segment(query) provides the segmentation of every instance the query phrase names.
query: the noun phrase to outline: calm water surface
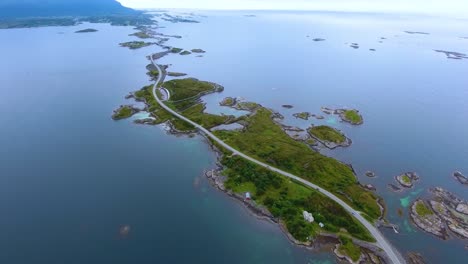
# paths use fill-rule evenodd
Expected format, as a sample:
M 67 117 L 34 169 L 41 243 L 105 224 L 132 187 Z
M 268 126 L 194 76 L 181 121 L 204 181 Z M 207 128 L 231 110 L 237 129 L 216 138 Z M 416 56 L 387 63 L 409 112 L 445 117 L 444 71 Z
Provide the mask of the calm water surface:
M 429 263 L 457 262 L 466 255 L 465 242 L 455 239 L 441 241 L 416 229 L 408 220 L 407 205 L 419 197 L 427 196 L 429 187 L 441 186 L 468 200 L 468 192 L 451 175 L 456 169 L 468 174 L 468 105 L 465 101 L 468 97 L 468 60 L 450 60 L 433 49 L 453 51 L 468 54 L 468 40 L 460 38 L 468 34 L 466 27 L 467 21 L 431 17 L 373 14 L 318 13 L 308 12 L 255 12 L 256 17 L 245 17 L 245 12 L 205 12 L 206 17 L 199 17 L 200 24 L 175 24 L 163 23 L 164 31 L 183 35 L 182 39 L 171 41 L 173 45 L 186 49 L 202 48 L 207 51 L 203 58 L 177 56 L 165 57 L 161 61 L 172 64 L 174 70 L 186 72 L 195 77 L 218 82 L 226 87 L 224 93 L 207 96 L 208 112 L 230 112 L 217 104 L 226 96 L 242 97 L 279 111 L 286 117 L 285 123 L 305 128 L 313 124 L 328 124 L 345 132 L 354 142 L 350 148 L 322 152 L 354 166 L 361 182 L 374 184 L 388 205 L 388 218 L 402 228 L 399 235 L 385 231 L 391 241 L 402 252 L 421 251 Z M 340 122 L 336 116 L 328 116 L 322 121 L 312 119 L 305 121 L 292 117 L 293 113 L 304 111 L 320 114 L 320 106 L 357 108 L 361 111 L 365 120 L 364 125 L 356 127 Z M 405 171 L 415 171 L 422 177 L 414 189 L 396 194 L 387 189 L 387 184 L 394 183 L 393 177 Z M 368 170 L 376 171 L 378 177 L 371 179 L 362 175 Z M 408 34 L 403 31 L 423 31 L 430 35 Z M 402 208 L 406 214 L 401 218 L 397 215 L 397 208 Z M 295 105 L 293 109 L 282 109 L 283 104 Z M 359 43 L 360 49 L 351 48 L 350 43 Z M 327 41 L 315 42 L 312 38 L 323 38 Z
M 0 68 L 0 159 L 0 249 L 0 263 L 211 263 L 309 263 L 335 260 L 328 253 L 312 254 L 308 251 L 292 246 L 277 226 L 256 219 L 238 203 L 211 187 L 202 176 L 203 169 L 214 167 L 215 157 L 202 138 L 181 138 L 167 135 L 163 128 L 135 125 L 130 121 L 113 122 L 110 118 L 113 108 L 126 102 L 123 98 L 127 93 L 149 83 L 145 73 L 146 55 L 156 49 L 145 49 L 134 51 L 118 47 L 118 43 L 133 38 L 126 36 L 134 31 L 130 28 L 101 25 L 84 25 L 78 27 L 2 30 L 0 36 L 2 42 Z M 88 34 L 76 34 L 72 32 L 87 27 L 96 27 L 100 32 Z M 128 236 L 122 237 L 118 230 L 124 226 L 131 227 Z
M 171 137 L 160 127 L 137 126 L 128 121 L 114 122 L 109 116 L 115 107 L 126 102 L 123 95 L 148 83 L 144 67 L 147 63 L 144 56 L 159 49 L 153 47 L 132 51 L 118 47 L 119 42 L 133 40 L 131 28 L 94 25 L 100 32 L 87 34 L 73 34 L 77 30 L 90 25 L 76 27 L 9 30 L 0 31 L 2 43 L 0 67 L 0 147 L 0 208 L 4 214 L 0 220 L 1 238 L 0 261 L 10 263 L 144 263 L 165 262 L 298 263 L 336 261 L 330 254 L 314 253 L 292 246 L 276 226 L 257 220 L 236 202 L 210 187 L 201 175 L 203 170 L 214 166 L 215 158 L 202 138 Z M 255 17 L 246 17 L 240 12 L 202 12 L 198 24 L 160 22 L 164 33 L 182 35 L 183 39 L 172 39 L 169 44 L 186 49 L 201 48 L 208 52 L 202 57 L 172 55 L 161 59 L 162 63 L 171 64 L 170 70 L 184 72 L 193 77 L 217 82 L 226 87 L 224 93 L 207 96 L 208 111 L 231 113 L 217 104 L 226 96 L 242 97 L 282 112 L 286 123 L 303 127 L 324 122 L 344 131 L 354 142 L 350 148 L 322 152 L 354 165 L 361 182 L 374 184 L 388 204 L 388 219 L 400 225 L 402 234 L 386 233 L 394 245 L 403 253 L 409 250 L 421 251 L 429 263 L 455 263 L 467 254 L 461 242 L 455 239 L 443 242 L 419 231 L 396 213 L 403 203 L 427 194 L 427 187 L 442 186 L 468 200 L 468 193 L 450 175 L 455 169 L 468 173 L 467 112 L 468 60 L 449 60 L 432 49 L 443 49 L 468 53 L 468 41 L 458 37 L 466 35 L 466 21 L 446 20 L 436 18 L 322 13 L 257 12 Z M 318 114 L 321 106 L 358 108 L 364 114 L 364 126 L 353 127 L 330 117 L 322 121 L 293 119 L 292 113 L 306 111 Z M 388 191 L 386 187 L 399 172 L 416 171 L 423 177 L 413 190 L 398 194 Z M 367 170 L 374 170 L 379 176 L 373 180 L 361 176 Z M 131 226 L 129 236 L 121 237 L 118 229 L 125 225 Z M 431 35 L 409 35 L 403 30 L 426 31 Z M 282 109 L 281 104 L 293 104 L 293 110 Z M 352 42 L 361 44 L 357 50 L 348 47 Z M 324 42 L 313 42 L 312 38 L 326 38 Z

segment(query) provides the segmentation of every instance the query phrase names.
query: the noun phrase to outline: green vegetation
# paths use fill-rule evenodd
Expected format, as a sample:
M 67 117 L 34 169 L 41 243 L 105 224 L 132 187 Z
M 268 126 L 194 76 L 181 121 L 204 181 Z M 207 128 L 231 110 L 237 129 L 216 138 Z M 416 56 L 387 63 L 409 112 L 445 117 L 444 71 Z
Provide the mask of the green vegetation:
M 170 51 L 170 52 L 175 53 L 179 53 L 184 49 L 178 48 L 172 48 Z
M 156 44 L 155 43 L 140 41 L 129 41 L 131 42 L 120 43 L 119 45 L 123 47 L 127 47 L 131 49 L 137 49 L 145 47 L 152 45 Z
M 83 22 L 100 23 L 109 23 L 115 26 L 130 26 L 147 25 L 151 25 L 155 23 L 152 19 L 152 15 L 140 14 L 133 15 L 113 15 L 101 16 L 83 17 L 79 18 L 75 17 L 58 17 L 14 18 L 10 18 L 0 19 L 0 29 L 17 28 L 31 28 L 35 27 L 56 26 L 70 26 L 77 25 Z
M 186 50 L 182 52 L 181 51 L 180 55 L 190 55 L 191 53 L 192 52 Z
M 148 106 L 148 112 L 157 119 L 154 122 L 154 124 L 160 124 L 165 122 L 170 121 L 174 127 L 176 129 L 180 131 L 190 131 L 194 129 L 191 125 L 179 119 L 174 117 L 168 112 L 161 107 L 157 102 L 152 94 L 152 90 L 153 86 L 149 85 L 144 87 L 140 90 L 134 93 L 136 99 L 141 101 L 145 101 Z
M 423 201 L 418 201 L 416 204 L 416 212 L 419 216 L 423 217 L 434 214 L 433 213 L 432 210 L 427 207 Z
M 216 115 L 204 113 L 205 108 L 205 104 L 197 104 L 181 112 L 182 115 L 188 118 L 198 124 L 199 124 L 208 129 L 225 123 L 230 119 L 236 118 L 232 116 L 218 115 Z
M 353 124 L 361 124 L 363 121 L 362 117 L 357 110 L 345 110 L 343 114 L 344 116 L 344 120 L 349 122 Z
M 293 114 L 294 117 L 306 120 L 308 120 L 310 116 L 310 113 L 308 112 L 299 112 L 301 113 L 297 113 Z
M 201 49 L 192 49 L 191 52 L 194 53 L 205 53 L 205 51 Z
M 201 96 L 202 93 L 206 93 L 215 90 L 214 84 L 209 82 L 202 81 L 192 78 L 186 78 L 184 79 L 180 79 L 164 82 L 162 86 L 170 91 L 171 97 L 171 101 L 185 100 L 189 98 Z
M 173 77 L 179 77 L 188 75 L 186 73 L 172 72 L 168 72 L 167 75 Z
M 323 126 L 315 126 L 308 129 L 308 132 L 312 135 L 321 140 L 337 143 L 341 143 L 345 142 L 346 138 L 342 133 L 331 127 L 322 125 Z
M 402 181 L 407 184 L 411 184 L 411 179 L 406 175 L 402 175 L 401 178 Z
M 338 251 L 342 254 L 350 257 L 354 262 L 358 261 L 361 255 L 361 251 L 360 247 L 354 244 L 351 238 L 344 236 L 345 235 L 340 235 L 339 237 L 341 244 L 338 249 Z
M 252 111 L 260 107 L 260 105 L 256 103 L 252 102 L 240 102 L 234 107 L 240 110 Z
M 222 158 L 221 162 L 226 168 L 223 173 L 228 177 L 226 187 L 238 193 L 251 192 L 252 198 L 258 203 L 267 207 L 270 212 L 284 223 L 290 233 L 299 241 L 305 241 L 319 234 L 322 230 L 318 225 L 319 222 L 325 223 L 323 231 L 334 232 L 339 232 L 345 230 L 351 235 L 363 240 L 372 241 L 372 237 L 362 225 L 356 221 L 340 206 L 320 193 L 310 188 L 303 186 L 284 177 L 248 161 L 238 156 L 231 156 L 227 153 Z M 306 222 L 303 218 L 302 211 L 305 210 L 312 213 L 315 219 L 313 223 Z
M 134 114 L 134 111 L 132 107 L 130 106 L 123 106 L 121 107 L 115 111 L 112 117 L 114 120 L 118 120 L 123 119 L 130 117 Z
M 74 33 L 88 33 L 97 32 L 98 30 L 90 28 L 87 29 L 79 30 Z
M 220 103 L 221 106 L 232 106 L 236 103 L 236 99 L 231 97 L 227 97 L 223 99 Z
M 296 141 L 288 136 L 271 118 L 272 112 L 264 108 L 259 108 L 253 116 L 245 117 L 243 121 L 247 123 L 243 131 L 215 131 L 214 133 L 221 139 L 228 144 L 248 155 L 296 175 L 323 187 L 333 193 L 352 206 L 368 215 L 373 221 L 381 215 L 380 208 L 377 203 L 377 197 L 371 192 L 366 190 L 359 186 L 351 168 L 332 158 L 327 157 L 313 150 L 304 143 Z
M 152 36 L 148 34 L 149 33 L 142 31 L 141 31 L 134 33 L 129 35 L 129 36 L 133 36 L 143 39 L 147 39 L 152 38 Z

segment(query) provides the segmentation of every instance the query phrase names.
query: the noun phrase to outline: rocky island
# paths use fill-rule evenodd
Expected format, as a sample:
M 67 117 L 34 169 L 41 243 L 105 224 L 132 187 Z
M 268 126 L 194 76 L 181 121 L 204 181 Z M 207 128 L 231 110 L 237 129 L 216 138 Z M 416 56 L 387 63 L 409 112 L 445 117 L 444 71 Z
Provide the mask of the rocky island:
M 149 46 L 157 44 L 157 43 L 152 42 L 136 41 L 129 41 L 131 42 L 126 42 L 118 44 L 122 47 L 126 47 L 130 49 L 138 49 Z
M 404 173 L 395 177 L 396 181 L 402 186 L 406 188 L 412 188 L 413 186 L 415 181 L 418 181 L 420 177 L 414 172 L 408 172 Z
M 308 132 L 311 137 L 320 142 L 329 149 L 333 149 L 339 147 L 347 147 L 351 145 L 352 141 L 339 131 L 331 127 L 322 125 L 323 126 L 313 126 L 307 129 Z
M 142 110 L 140 109 L 130 105 L 123 105 L 118 108 L 119 109 L 114 110 L 114 112 L 112 116 L 112 119 L 117 120 L 124 119 L 130 117 L 136 113 L 140 112 Z
M 307 112 L 302 112 L 298 113 L 294 113 L 293 115 L 295 118 L 299 118 L 304 120 L 308 120 L 311 115 L 311 113 Z
M 467 185 L 468 187 L 468 177 L 464 176 L 461 172 L 457 171 L 453 173 L 453 177 L 460 183 L 463 185 Z
M 433 197 L 426 202 L 420 199 L 415 202 L 411 207 L 411 217 L 413 221 L 418 227 L 427 232 L 433 234 L 442 239 L 447 239 L 450 235 L 449 231 L 459 238 L 468 239 L 468 202 L 461 199 L 455 195 L 439 187 L 430 190 L 433 195 Z
M 430 233 L 438 237 L 443 239 L 447 239 L 448 235 L 444 224 L 441 218 L 437 216 L 423 200 L 417 199 L 411 206 L 411 210 L 410 215 L 412 220 L 415 224 L 417 226 L 426 232 Z
M 97 32 L 98 30 L 90 28 L 86 29 L 75 31 L 75 33 L 88 33 Z
M 363 124 L 363 120 L 362 116 L 359 112 L 358 110 L 352 109 L 338 109 L 334 111 L 336 115 L 337 114 L 338 114 L 342 121 L 347 122 L 353 125 L 359 125 Z

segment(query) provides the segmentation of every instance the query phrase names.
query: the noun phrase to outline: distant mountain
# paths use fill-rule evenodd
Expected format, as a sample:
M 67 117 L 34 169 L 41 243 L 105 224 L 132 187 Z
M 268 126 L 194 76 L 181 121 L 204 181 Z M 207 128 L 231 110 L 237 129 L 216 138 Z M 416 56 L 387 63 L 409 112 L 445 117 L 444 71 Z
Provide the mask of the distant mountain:
M 0 19 L 5 18 L 14 18 L 64 16 L 93 16 L 116 15 L 131 15 L 139 12 L 123 6 L 120 3 L 114 0 L 0 0 Z

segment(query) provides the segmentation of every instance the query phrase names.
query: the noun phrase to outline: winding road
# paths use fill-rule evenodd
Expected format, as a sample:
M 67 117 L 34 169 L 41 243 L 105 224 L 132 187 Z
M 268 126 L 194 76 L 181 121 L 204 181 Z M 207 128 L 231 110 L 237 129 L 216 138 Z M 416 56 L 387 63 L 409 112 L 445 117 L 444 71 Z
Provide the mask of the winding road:
M 235 149 L 224 142 L 202 126 L 194 122 L 173 110 L 163 103 L 159 98 L 156 93 L 158 86 L 162 79 L 163 73 L 159 65 L 154 62 L 151 57 L 151 61 L 161 74 L 159 74 L 152 91 L 153 95 L 160 106 L 173 115 L 192 125 L 193 126 L 210 138 L 232 153 L 252 162 L 269 170 L 277 173 L 301 183 L 320 192 L 339 204 L 347 211 L 366 227 L 376 240 L 375 244 L 383 250 L 384 250 L 391 262 L 397 264 L 402 264 L 406 263 L 403 258 L 399 257 L 398 253 L 383 236 L 379 230 L 373 225 L 368 222 L 361 214 L 339 198 L 333 194 L 317 185 L 314 184 L 299 177 L 279 169 L 257 160 Z

